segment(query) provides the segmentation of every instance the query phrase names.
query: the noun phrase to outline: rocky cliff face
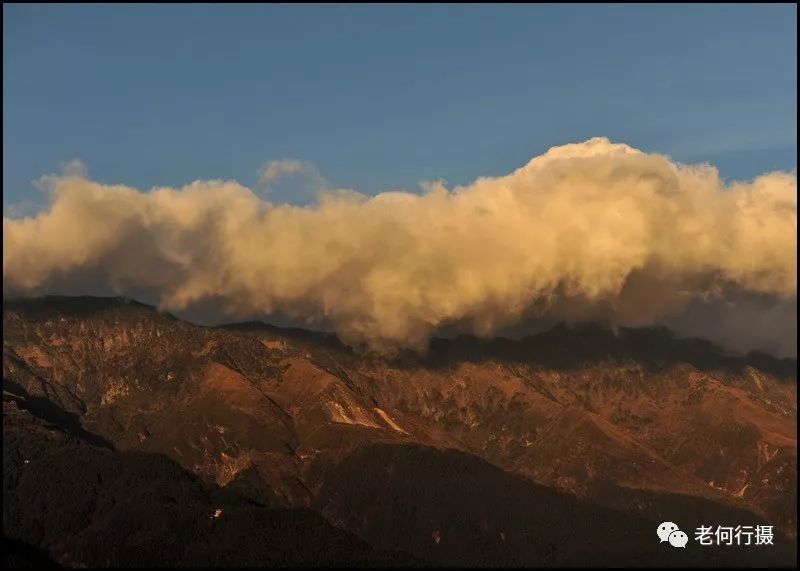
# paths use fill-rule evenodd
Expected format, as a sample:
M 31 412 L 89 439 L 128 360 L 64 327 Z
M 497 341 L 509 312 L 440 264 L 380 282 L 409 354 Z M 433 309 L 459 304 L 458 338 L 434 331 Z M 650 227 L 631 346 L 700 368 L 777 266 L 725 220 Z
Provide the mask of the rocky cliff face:
M 395 548 L 435 562 L 470 564 L 456 557 L 458 542 L 487 541 L 495 563 L 580 562 L 565 556 L 556 536 L 547 541 L 549 555 L 522 549 L 520 525 L 492 513 L 474 524 L 479 531 L 440 530 L 453 508 L 437 513 L 438 499 L 419 506 L 428 519 L 400 533 L 373 508 L 396 505 L 373 490 L 376 504 L 361 506 L 352 497 L 355 474 L 375 474 L 363 487 L 396 480 L 384 472 L 394 466 L 405 478 L 425 480 L 426 461 L 461 482 L 458 470 L 450 475 L 455 453 L 469 459 L 460 470 L 481 473 L 470 493 L 487 494 L 481 487 L 508 477 L 624 517 L 661 521 L 677 511 L 704 524 L 724 524 L 719 518 L 740 519 L 735 525 L 767 520 L 792 538 L 796 527 L 796 362 L 755 355 L 736 359 L 699 340 L 676 340 L 665 330 L 621 330 L 616 334 L 598 327 L 560 328 L 521 340 L 460 338 L 434 341 L 427 355 L 402 354 L 389 358 L 354 353 L 330 335 L 251 324 L 214 328 L 195 326 L 134 302 L 92 298 L 49 298 L 4 303 L 4 392 L 58 410 L 62 424 L 108 442 L 116 450 L 163 454 L 202 479 L 273 507 L 313 508 L 334 523 L 381 547 Z M 705 513 L 718 516 L 718 520 L 700 521 Z M 504 495 L 499 506 L 514 499 Z

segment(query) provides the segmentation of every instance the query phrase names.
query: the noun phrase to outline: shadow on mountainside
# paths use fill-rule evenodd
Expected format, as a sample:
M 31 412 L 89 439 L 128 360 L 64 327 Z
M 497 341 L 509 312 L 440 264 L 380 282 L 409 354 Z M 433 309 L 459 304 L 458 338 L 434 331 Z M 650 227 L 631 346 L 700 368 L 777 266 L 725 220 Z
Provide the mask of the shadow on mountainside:
M 376 550 L 347 532 L 335 528 L 313 511 L 298 509 L 268 509 L 233 492 L 205 483 L 164 456 L 139 452 L 119 452 L 97 447 L 40 421 L 14 402 L 4 401 L 3 422 L 3 535 L 16 546 L 17 555 L 12 561 L 21 564 L 47 557 L 67 567 L 139 567 L 188 566 L 192 567 L 285 566 L 413 566 L 419 562 L 406 554 Z
M 329 520 L 338 522 L 376 546 L 408 552 L 418 557 L 444 565 L 475 566 L 540 566 L 545 567 L 592 566 L 792 566 L 795 560 L 794 543 L 779 535 L 771 547 L 704 547 L 694 542 L 694 531 L 698 525 L 753 525 L 765 523 L 749 512 L 725 507 L 706 500 L 673 494 L 650 494 L 642 499 L 658 507 L 646 517 L 628 515 L 537 484 L 524 477 L 507 472 L 471 454 L 422 446 L 380 443 L 360 447 L 329 474 L 314 504 Z M 690 536 L 690 544 L 683 550 L 660 544 L 655 530 L 661 521 L 652 518 L 666 514 Z

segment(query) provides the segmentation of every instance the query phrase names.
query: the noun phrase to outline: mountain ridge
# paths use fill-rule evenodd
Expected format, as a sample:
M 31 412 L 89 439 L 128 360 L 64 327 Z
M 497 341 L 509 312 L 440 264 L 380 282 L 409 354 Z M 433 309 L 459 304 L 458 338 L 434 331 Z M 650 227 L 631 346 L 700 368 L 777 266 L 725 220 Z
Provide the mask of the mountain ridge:
M 670 510 L 684 513 L 687 521 L 700 522 L 702 512 L 772 523 L 792 538 L 796 521 L 796 361 L 727 356 L 705 341 L 677 340 L 666 331 L 621 330 L 617 335 L 598 327 L 559 328 L 520 340 L 463 338 L 434 340 L 427 355 L 401 354 L 390 358 L 354 351 L 329 334 L 250 323 L 211 327 L 187 323 L 146 305 L 110 299 L 58 297 L 42 300 L 4 301 L 4 391 L 12 399 L 51 401 L 77 419 L 78 428 L 110 442 L 116 450 L 162 454 L 208 483 L 231 489 L 272 507 L 312 509 L 380 549 L 395 549 L 423 560 L 466 565 L 456 554 L 476 538 L 467 528 L 454 528 L 444 540 L 436 530 L 413 526 L 400 536 L 377 524 L 383 516 L 354 502 L 326 502 L 320 498 L 370 488 L 343 467 L 356 464 L 360 472 L 380 474 L 380 463 L 363 451 L 387 447 L 386 458 L 418 457 L 413 445 L 441 451 L 434 456 L 448 478 L 456 477 L 450 466 L 460 462 L 446 451 L 473 456 L 505 473 L 568 495 L 585 505 L 635 518 L 668 518 Z M 570 560 L 555 543 L 555 560 L 518 542 L 513 548 L 481 531 L 496 564 Z M 461 501 L 470 519 L 474 503 L 461 494 L 450 507 L 418 504 L 413 493 L 403 501 L 416 513 L 450 513 Z M 376 505 L 395 505 L 389 494 L 407 492 L 392 488 L 372 490 Z M 489 495 L 494 476 L 483 475 L 474 482 Z M 408 475 L 424 483 L 427 477 L 403 459 Z M 505 495 L 496 501 L 510 510 L 513 500 Z M 527 527 L 525 520 L 514 520 L 519 531 Z
M 432 337 L 427 351 L 421 352 L 409 349 L 398 350 L 397 361 L 419 359 L 428 365 L 453 351 L 461 359 L 477 359 L 476 355 L 520 352 L 518 347 L 539 341 L 552 343 L 569 336 L 583 338 L 592 343 L 600 342 L 606 347 L 615 349 L 613 341 L 624 342 L 628 340 L 636 341 L 641 349 L 650 344 L 670 342 L 676 352 L 685 351 L 681 358 L 691 357 L 691 353 L 707 353 L 714 361 L 742 368 L 756 362 L 760 368 L 778 375 L 797 379 L 797 358 L 774 356 L 758 349 L 742 354 L 729 351 L 710 341 L 697 337 L 678 337 L 667 327 L 658 325 L 639 327 L 613 327 L 604 323 L 587 321 L 571 324 L 561 322 L 542 332 L 514 338 L 502 336 L 484 337 L 463 333 L 448 337 Z M 129 307 L 147 310 L 167 319 L 191 324 L 197 327 L 235 331 L 255 331 L 270 332 L 299 340 L 303 339 L 352 351 L 356 350 L 342 342 L 334 332 L 291 326 L 281 326 L 258 320 L 233 321 L 209 325 L 202 325 L 187 321 L 157 307 L 128 297 L 48 295 L 34 298 L 3 298 L 3 310 L 18 308 L 28 311 L 37 307 L 46 311 L 48 307 L 61 308 L 68 304 L 72 311 L 87 312 Z M 360 356 L 396 357 L 362 350 L 355 353 Z M 593 347 L 595 356 L 599 352 Z

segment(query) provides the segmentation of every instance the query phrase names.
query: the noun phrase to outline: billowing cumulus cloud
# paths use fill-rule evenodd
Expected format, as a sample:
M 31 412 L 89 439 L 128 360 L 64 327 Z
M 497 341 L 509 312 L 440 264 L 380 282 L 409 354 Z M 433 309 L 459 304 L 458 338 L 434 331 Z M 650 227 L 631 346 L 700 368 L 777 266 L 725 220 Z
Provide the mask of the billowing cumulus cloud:
M 331 190 L 309 207 L 270 203 L 236 182 L 198 181 L 182 188 L 155 188 L 146 193 L 126 186 L 99 184 L 73 171 L 51 179 L 52 205 L 35 217 L 4 220 L 4 295 L 74 292 L 99 285 L 121 295 L 155 296 L 163 308 L 175 311 L 210 304 L 233 320 L 279 312 L 305 322 L 331 322 L 344 341 L 380 349 L 423 347 L 436 329 L 459 322 L 482 336 L 535 317 L 572 320 L 605 319 L 624 326 L 664 323 L 686 314 L 689 308 L 750 297 L 796 306 L 797 174 L 774 171 L 747 182 L 723 183 L 712 165 L 677 165 L 667 157 L 644 152 L 597 137 L 583 143 L 555 147 L 510 174 L 449 189 L 441 182 L 426 184 L 424 193 L 388 192 L 370 198 L 351 190 Z M 293 164 L 265 168 L 267 179 L 302 167 Z M 728 345 L 759 346 L 763 339 L 737 340 Z

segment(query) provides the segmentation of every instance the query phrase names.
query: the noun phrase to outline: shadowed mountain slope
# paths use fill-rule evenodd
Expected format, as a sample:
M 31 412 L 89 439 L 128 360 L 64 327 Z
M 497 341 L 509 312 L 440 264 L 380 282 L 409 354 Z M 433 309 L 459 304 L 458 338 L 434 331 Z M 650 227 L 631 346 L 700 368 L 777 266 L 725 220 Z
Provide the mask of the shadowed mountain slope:
M 404 353 L 390 358 L 355 352 L 329 334 L 249 323 L 217 327 L 195 326 L 136 302 L 98 298 L 47 298 L 4 302 L 4 395 L 28 411 L 62 427 L 68 436 L 106 454 L 137 454 L 166 458 L 207 486 L 275 508 L 308 508 L 378 548 L 403 551 L 425 561 L 462 565 L 575 565 L 646 561 L 649 556 L 673 565 L 722 564 L 727 557 L 698 547 L 683 554 L 647 550 L 657 544 L 653 524 L 668 519 L 687 529 L 697 525 L 753 525 L 768 522 L 793 539 L 796 525 L 796 361 L 760 355 L 730 356 L 703 340 L 682 340 L 661 329 L 621 329 L 617 334 L 598 326 L 562 327 L 520 340 L 462 337 L 434 340 L 427 355 Z M 780 548 L 742 551 L 755 564 L 794 563 L 793 541 L 779 537 Z M 578 538 L 588 532 L 582 525 L 557 523 L 569 513 L 603 531 L 596 542 Z M 643 547 L 633 549 L 621 530 Z M 536 526 L 525 515 L 536 513 Z

